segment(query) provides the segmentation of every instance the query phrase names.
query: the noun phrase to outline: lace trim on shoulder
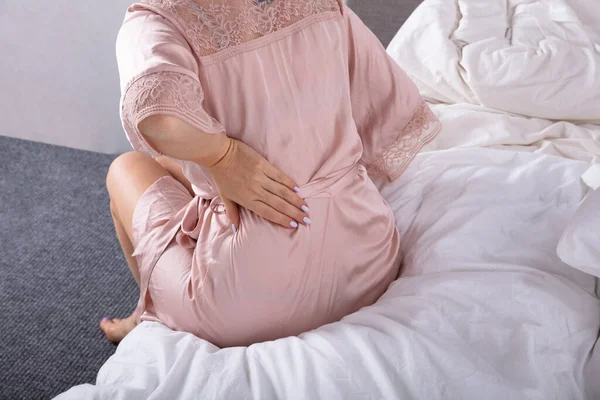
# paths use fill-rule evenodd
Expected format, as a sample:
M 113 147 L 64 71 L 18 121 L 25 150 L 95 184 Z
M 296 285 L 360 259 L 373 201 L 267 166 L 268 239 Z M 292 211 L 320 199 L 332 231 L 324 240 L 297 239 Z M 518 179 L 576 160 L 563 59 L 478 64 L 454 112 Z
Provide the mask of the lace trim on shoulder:
M 417 109 L 409 122 L 403 131 L 375 162 L 368 165 L 367 168 L 371 176 L 386 177 L 391 181 L 399 177 L 410 163 L 423 146 L 435 138 L 441 129 L 441 124 L 427 104 L 422 103 Z
M 236 1 L 226 0 L 142 0 L 140 3 L 166 11 L 179 21 L 180 28 L 194 49 L 198 56 L 208 56 L 270 34 L 292 25 L 310 16 L 330 11 L 340 11 L 338 0 L 240 0 Z
M 138 123 L 148 116 L 159 114 L 174 115 L 207 133 L 218 133 L 224 130 L 220 123 L 206 113 L 203 107 L 204 94 L 199 82 L 191 76 L 175 72 L 163 71 L 142 76 L 132 81 L 125 90 L 121 107 L 122 120 L 129 140 L 135 150 L 146 152 L 153 156 L 161 155 L 149 145 L 138 130 Z

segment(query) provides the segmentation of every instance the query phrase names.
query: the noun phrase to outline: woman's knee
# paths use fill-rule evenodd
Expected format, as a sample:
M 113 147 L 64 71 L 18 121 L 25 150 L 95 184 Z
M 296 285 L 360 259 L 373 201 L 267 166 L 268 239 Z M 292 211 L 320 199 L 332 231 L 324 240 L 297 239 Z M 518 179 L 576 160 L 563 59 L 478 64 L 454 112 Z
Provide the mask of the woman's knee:
M 107 189 L 112 200 L 119 202 L 124 198 L 127 202 L 136 200 L 155 182 L 162 177 L 171 175 L 161 165 L 152 158 L 142 153 L 128 152 L 117 157 L 110 165 L 106 180 Z
M 129 235 L 130 232 L 130 224 L 137 202 L 146 190 L 155 182 L 163 176 L 168 176 L 169 174 L 165 169 L 152 158 L 142 153 L 128 152 L 117 157 L 110 165 L 106 180 L 107 187 L 110 199 L 110 206 L 112 214 L 122 222 Z
M 144 164 L 152 163 L 153 159 L 145 154 L 137 152 L 128 152 L 120 155 L 112 162 L 109 168 L 106 179 L 106 185 L 110 195 L 114 188 L 118 186 L 125 179 Z

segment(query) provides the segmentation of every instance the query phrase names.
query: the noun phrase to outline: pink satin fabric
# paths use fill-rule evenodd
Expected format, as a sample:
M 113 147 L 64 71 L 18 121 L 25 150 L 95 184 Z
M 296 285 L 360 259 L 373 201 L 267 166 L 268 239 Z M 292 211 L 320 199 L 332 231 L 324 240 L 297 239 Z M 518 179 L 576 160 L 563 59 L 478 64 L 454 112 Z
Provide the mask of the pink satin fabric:
M 302 0 L 303 4 L 315 3 L 310 16 L 254 39 L 203 56 L 210 41 L 196 35 L 206 34 L 207 25 L 189 26 L 210 14 L 201 2 L 154 0 L 131 6 L 120 33 L 117 50 L 123 92 L 122 114 L 125 130 L 134 148 L 154 156 L 159 153 L 150 147 L 136 127 L 149 114 L 174 114 L 207 133 L 224 134 L 247 143 L 301 185 L 301 192 L 310 207 L 312 225 L 290 230 L 275 226 L 242 208 L 240 228 L 234 234 L 209 173 L 195 164 L 178 161 L 196 191 L 193 197 L 174 178 L 162 178 L 148 189 L 137 205 L 133 220 L 135 253 L 141 273 L 140 319 L 160 321 L 173 329 L 189 331 L 219 346 L 243 345 L 298 334 L 338 319 L 376 301 L 398 274 L 400 260 L 399 239 L 392 213 L 368 176 L 364 166 L 395 179 L 424 144 L 435 136 L 440 127 L 410 80 L 387 55 L 379 42 L 351 11 L 334 0 Z M 270 7 L 286 7 L 274 0 L 252 11 L 268 13 Z M 226 29 L 215 46 L 228 44 Z

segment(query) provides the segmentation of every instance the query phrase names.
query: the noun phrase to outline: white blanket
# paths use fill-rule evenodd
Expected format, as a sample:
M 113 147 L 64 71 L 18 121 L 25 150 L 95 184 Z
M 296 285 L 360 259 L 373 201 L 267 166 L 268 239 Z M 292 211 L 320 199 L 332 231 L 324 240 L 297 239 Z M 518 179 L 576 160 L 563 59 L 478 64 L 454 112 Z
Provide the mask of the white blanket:
M 587 190 L 579 181 L 588 164 L 549 156 L 493 150 L 464 150 L 420 154 L 402 178 L 383 190 L 396 214 L 405 256 L 402 278 L 392 284 L 387 293 L 374 305 L 327 326 L 300 336 L 242 348 L 220 350 L 189 334 L 173 332 L 157 323 L 144 323 L 134 329 L 100 371 L 96 386 L 84 385 L 67 392 L 59 399 L 358 399 L 561 399 L 581 399 L 585 397 L 587 362 L 600 326 L 600 301 L 595 295 L 595 279 L 560 262 L 555 250 L 559 237 Z
M 429 399 L 568 399 L 599 398 L 600 353 L 594 349 L 600 327 L 600 301 L 596 295 L 596 279 L 562 263 L 556 254 L 557 241 L 588 190 L 579 177 L 600 155 L 600 94 L 597 1 L 427 0 L 406 23 L 388 50 L 417 83 L 444 124 L 442 135 L 427 148 L 434 151 L 420 154 L 402 177 L 382 190 L 394 212 L 401 235 L 404 263 L 401 276 L 377 303 L 337 322 L 303 335 L 244 348 L 219 349 L 191 335 L 172 331 L 156 323 L 142 323 L 127 336 L 98 374 L 96 385 L 81 385 L 58 397 L 63 399 Z

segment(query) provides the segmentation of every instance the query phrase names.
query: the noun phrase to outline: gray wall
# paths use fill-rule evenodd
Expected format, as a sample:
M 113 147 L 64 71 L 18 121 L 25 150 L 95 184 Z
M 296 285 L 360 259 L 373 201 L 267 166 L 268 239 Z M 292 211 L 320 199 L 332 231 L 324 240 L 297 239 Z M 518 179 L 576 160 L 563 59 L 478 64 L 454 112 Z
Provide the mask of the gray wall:
M 378 37 L 386 47 L 388 45 L 404 22 L 423 0 L 347 0 L 346 2 Z
M 114 50 L 117 31 L 121 24 L 126 10 L 134 0 L 87 1 L 59 0 L 46 1 L 32 0 L 0 0 L 0 135 L 10 136 L 78 148 L 110 153 L 123 151 L 130 148 L 124 136 L 118 115 L 119 89 L 118 75 Z

